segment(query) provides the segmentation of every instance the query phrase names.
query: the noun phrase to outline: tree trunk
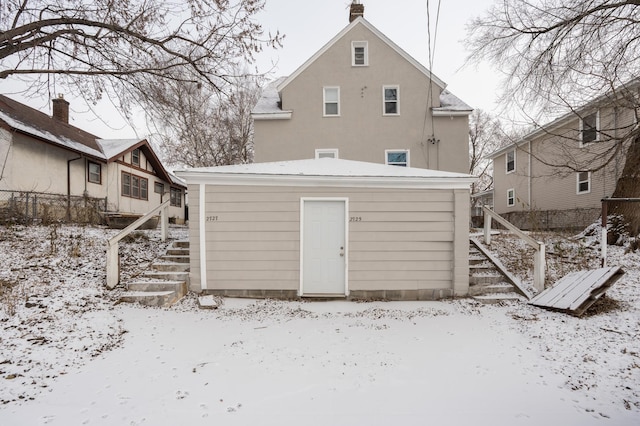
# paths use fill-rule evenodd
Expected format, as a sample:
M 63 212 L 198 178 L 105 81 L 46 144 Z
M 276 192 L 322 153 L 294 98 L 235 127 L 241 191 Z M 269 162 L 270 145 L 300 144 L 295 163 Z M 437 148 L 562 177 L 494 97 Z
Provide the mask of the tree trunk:
M 631 144 L 628 150 L 625 165 L 621 177 L 617 180 L 616 188 L 613 194 L 612 198 L 640 198 L 640 138 L 636 138 Z M 609 205 L 609 211 L 613 214 L 622 216 L 625 226 L 625 230 L 631 236 L 636 236 L 640 234 L 640 202 L 611 202 Z

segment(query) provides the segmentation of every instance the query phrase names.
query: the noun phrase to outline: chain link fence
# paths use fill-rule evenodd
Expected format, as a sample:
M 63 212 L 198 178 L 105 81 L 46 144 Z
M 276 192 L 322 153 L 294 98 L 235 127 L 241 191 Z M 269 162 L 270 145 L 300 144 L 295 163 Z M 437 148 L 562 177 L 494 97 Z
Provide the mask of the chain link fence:
M 58 222 L 67 222 L 93 224 L 101 224 L 104 220 L 100 212 L 106 211 L 106 199 L 80 196 L 69 196 L 61 194 L 55 194 L 27 191 L 0 190 L 0 224 L 32 224 L 36 223 L 47 224 Z

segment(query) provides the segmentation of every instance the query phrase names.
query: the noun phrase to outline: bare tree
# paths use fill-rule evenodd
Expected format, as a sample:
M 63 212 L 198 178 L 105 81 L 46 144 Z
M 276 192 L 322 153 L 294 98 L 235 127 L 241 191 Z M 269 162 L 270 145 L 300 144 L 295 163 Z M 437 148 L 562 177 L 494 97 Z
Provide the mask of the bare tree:
M 537 125 L 548 118 L 571 112 L 582 119 L 582 107 L 589 101 L 597 99 L 604 105 L 631 111 L 636 115 L 633 124 L 622 129 L 616 126 L 600 129 L 602 144 L 592 145 L 592 156 L 571 156 L 566 146 L 562 162 L 547 161 L 541 155 L 537 159 L 551 166 L 571 171 L 598 170 L 619 158 L 620 153 L 626 151 L 626 162 L 613 197 L 640 197 L 640 129 L 638 115 L 640 108 L 639 84 L 640 66 L 640 0 L 503 0 L 495 3 L 485 15 L 472 21 L 469 27 L 470 62 L 488 60 L 501 70 L 504 76 L 502 99 L 503 104 L 521 109 Z M 640 209 L 620 205 L 617 211 L 626 216 L 633 232 L 637 233 L 640 228 Z M 576 131 L 558 135 L 568 141 L 576 140 Z
M 225 89 L 223 94 L 216 92 L 205 86 L 177 81 L 168 81 L 161 85 L 153 84 L 147 88 L 147 99 L 155 103 L 154 107 L 149 110 L 150 127 L 157 129 L 158 142 L 166 162 L 175 166 L 201 167 L 247 163 L 253 161 L 253 126 L 251 112 L 260 95 L 259 78 L 245 75 L 234 79 L 234 84 Z
M 482 110 L 476 108 L 470 116 L 469 142 L 470 152 L 470 173 L 479 179 L 472 184 L 471 193 L 482 192 L 491 188 L 493 183 L 492 174 L 492 162 L 486 156 L 507 142 L 507 138 L 499 120 Z
M 252 61 L 255 53 L 267 46 L 278 46 L 283 38 L 279 33 L 265 35 L 263 29 L 253 18 L 264 6 L 264 0 L 189 0 L 174 2 L 158 0 L 4 0 L 0 4 L 0 78 L 26 78 L 30 84 L 26 94 L 47 93 L 54 83 L 77 89 L 77 93 L 94 102 L 106 94 L 119 99 L 121 107 L 127 111 L 130 104 L 138 100 L 139 88 L 145 86 L 142 80 L 172 79 L 197 84 L 208 85 L 217 90 L 222 90 L 238 63 Z M 177 73 L 176 69 L 185 69 L 189 71 Z

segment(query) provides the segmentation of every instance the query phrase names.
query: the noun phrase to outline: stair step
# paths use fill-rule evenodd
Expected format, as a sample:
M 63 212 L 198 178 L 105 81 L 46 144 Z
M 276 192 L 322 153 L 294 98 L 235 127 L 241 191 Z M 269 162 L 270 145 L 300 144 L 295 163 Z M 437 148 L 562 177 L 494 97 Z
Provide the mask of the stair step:
M 189 241 L 187 240 L 182 240 L 178 241 L 174 241 L 173 243 L 173 247 L 176 248 L 189 248 Z
M 190 253 L 189 249 L 187 248 L 170 248 L 166 250 L 166 255 L 186 256 L 188 257 Z
M 487 284 L 497 284 L 504 281 L 506 279 L 500 274 L 481 274 L 475 275 L 470 276 L 469 281 L 470 285 Z
M 168 263 L 154 263 L 150 266 L 154 271 L 167 272 L 189 272 L 190 267 L 189 263 L 166 262 Z
M 469 287 L 469 296 L 487 295 L 503 293 L 504 294 L 515 292 L 515 288 L 509 283 L 502 282 L 497 284 L 473 285 Z
M 522 300 L 522 297 L 516 293 L 498 293 L 494 294 L 474 296 L 473 299 L 478 301 L 484 304 L 493 304 L 502 302 L 517 301 Z
M 127 290 L 130 291 L 148 292 L 169 291 L 175 291 L 182 292 L 186 294 L 186 281 L 177 281 L 159 280 L 157 281 L 143 281 L 133 282 L 126 284 Z
M 155 307 L 171 306 L 183 297 L 174 291 L 135 291 L 133 292 L 123 292 L 120 298 L 120 302 L 129 303 L 138 303 L 147 306 L 157 306 Z
M 188 252 L 186 255 L 175 255 L 167 254 L 160 257 L 161 260 L 172 263 L 189 263 L 190 260 Z
M 183 271 L 146 271 L 143 275 L 146 279 L 153 280 L 159 280 L 180 281 L 184 281 L 188 282 L 189 276 L 189 272 Z
M 469 259 L 469 264 L 472 265 L 479 264 L 487 261 L 487 258 L 483 256 L 470 256 Z

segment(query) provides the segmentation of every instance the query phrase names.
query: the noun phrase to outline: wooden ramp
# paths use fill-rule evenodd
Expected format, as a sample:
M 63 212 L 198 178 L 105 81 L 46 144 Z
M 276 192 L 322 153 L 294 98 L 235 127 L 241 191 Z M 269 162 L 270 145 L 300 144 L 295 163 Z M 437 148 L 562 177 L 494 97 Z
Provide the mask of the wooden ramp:
M 612 286 L 624 273 L 620 266 L 615 266 L 591 270 L 574 272 L 567 275 L 558 281 L 551 287 L 541 292 L 530 300 L 529 304 L 541 307 L 565 311 L 573 315 L 580 316 Z

